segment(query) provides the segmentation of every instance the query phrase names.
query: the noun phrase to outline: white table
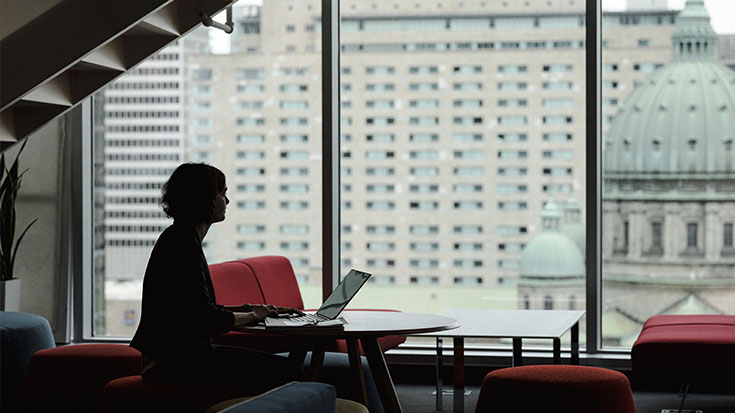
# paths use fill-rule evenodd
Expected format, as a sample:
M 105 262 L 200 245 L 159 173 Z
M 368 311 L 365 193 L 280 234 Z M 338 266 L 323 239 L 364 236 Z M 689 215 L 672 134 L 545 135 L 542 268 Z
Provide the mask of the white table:
M 398 312 L 370 311 L 345 311 L 340 315 L 345 321 L 344 329 L 323 329 L 316 327 L 294 328 L 269 328 L 261 326 L 252 326 L 242 327 L 237 330 L 254 333 L 283 334 L 300 338 L 288 356 L 299 365 L 303 363 L 308 347 L 312 347 L 311 368 L 313 381 L 319 381 L 321 376 L 325 344 L 336 339 L 346 339 L 351 370 L 355 384 L 362 396 L 362 403 L 369 407 L 368 403 L 364 376 L 358 342 L 362 346 L 384 408 L 387 413 L 398 413 L 402 411 L 385 359 L 377 341 L 378 337 L 389 335 L 413 335 L 426 332 L 433 332 L 455 328 L 459 325 L 454 319 L 445 316 Z
M 452 337 L 454 346 L 453 361 L 454 395 L 454 412 L 464 412 L 464 338 L 511 338 L 513 342 L 512 366 L 522 366 L 522 339 L 553 339 L 553 364 L 561 364 L 561 336 L 571 329 L 571 364 L 579 364 L 579 321 L 584 315 L 585 311 L 527 310 L 446 309 L 437 314 L 451 318 L 460 322 L 460 327 L 455 329 L 421 334 L 416 336 L 432 336 L 437 338 L 437 354 L 436 377 L 437 381 L 436 402 L 437 411 L 442 409 L 442 385 L 440 372 L 442 365 L 442 337 Z

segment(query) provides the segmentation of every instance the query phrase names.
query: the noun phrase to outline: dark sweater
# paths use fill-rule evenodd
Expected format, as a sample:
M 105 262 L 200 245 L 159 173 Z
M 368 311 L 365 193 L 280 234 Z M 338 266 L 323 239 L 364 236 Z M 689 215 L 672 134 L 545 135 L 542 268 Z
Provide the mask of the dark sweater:
M 210 350 L 213 335 L 219 335 L 232 329 L 234 321 L 234 314 L 215 303 L 215 294 L 206 259 L 203 253 L 201 241 L 193 226 L 176 222 L 161 234 L 152 251 L 144 276 L 141 318 L 139 325 L 130 345 L 140 351 L 146 359 L 163 361 L 167 359 L 186 358 L 195 356 L 197 352 Z

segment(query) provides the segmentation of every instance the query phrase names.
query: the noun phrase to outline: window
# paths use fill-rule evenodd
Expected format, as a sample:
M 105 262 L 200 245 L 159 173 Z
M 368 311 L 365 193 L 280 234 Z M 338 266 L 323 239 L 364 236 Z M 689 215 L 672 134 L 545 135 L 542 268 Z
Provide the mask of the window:
M 498 99 L 498 106 L 500 107 L 515 108 L 522 107 L 526 107 L 527 105 L 527 99 Z
M 515 81 L 513 82 L 499 82 L 497 85 L 498 90 L 501 91 L 511 91 L 524 90 L 528 87 L 526 82 L 519 82 Z
M 452 138 L 453 142 L 458 143 L 474 142 L 478 142 L 482 141 L 482 135 L 475 133 L 453 133 Z
M 264 233 L 266 229 L 265 225 L 255 224 L 237 224 L 237 232 L 240 234 L 251 234 Z
M 527 71 L 527 66 L 522 64 L 514 64 L 512 65 L 499 65 L 498 68 L 498 72 L 501 73 L 526 73 Z
M 412 142 L 419 143 L 425 143 L 436 142 L 440 139 L 439 138 L 438 134 L 420 133 L 416 133 L 418 134 L 411 134 L 408 139 Z
M 420 241 L 422 242 L 410 242 L 410 250 L 418 252 L 428 252 L 437 251 L 439 248 L 439 242 Z M 419 268 L 435 268 L 438 264 L 438 260 L 413 260 L 411 266 Z
M 698 233 L 698 223 L 686 223 L 687 237 L 687 249 L 697 249 L 698 245 L 698 239 L 697 241 Z
M 439 107 L 439 101 L 436 99 L 413 99 L 409 101 L 409 107 L 413 108 L 430 109 Z
M 265 78 L 265 68 L 237 68 L 235 72 L 237 80 L 261 80 Z
M 435 184 L 411 184 L 409 187 L 410 192 L 417 193 L 434 193 L 438 192 L 439 188 L 439 185 Z
M 554 82 L 543 82 L 542 86 L 544 90 L 558 90 L 556 91 L 571 90 L 572 88 L 572 82 L 566 81 L 558 81 Z
M 723 248 L 728 249 L 732 249 L 733 247 L 733 223 L 725 223 L 723 226 Z
M 452 267 L 455 259 L 475 259 L 471 250 L 454 251 L 456 243 L 528 244 L 541 231 L 541 204 L 551 196 L 564 212 L 569 198 L 579 199 L 587 228 L 621 228 L 625 217 L 629 218 L 630 258 L 670 266 L 668 259 L 691 247 L 689 223 L 697 223 L 697 249 L 723 249 L 732 244 L 731 215 L 708 221 L 694 209 L 666 214 L 674 206 L 660 204 L 637 216 L 623 205 L 616 209 L 615 193 L 632 197 L 649 191 L 666 199 L 665 187 L 681 183 L 663 178 L 658 182 L 618 181 L 597 165 L 602 175 L 601 198 L 602 222 L 590 222 L 587 172 L 596 164 L 584 145 L 599 138 L 602 158 L 618 152 L 609 132 L 619 108 L 658 63 L 668 65 L 675 12 L 603 13 L 604 25 L 602 85 L 618 85 L 602 91 L 600 119 L 613 119 L 602 125 L 602 137 L 585 137 L 586 111 L 578 107 L 587 101 L 585 75 L 595 68 L 585 67 L 583 8 L 595 3 L 566 2 L 549 14 L 535 15 L 532 8 L 517 15 L 502 13 L 491 16 L 477 11 L 478 5 L 465 2 L 461 14 L 444 2 L 440 12 L 432 6 L 392 8 L 392 4 L 378 6 L 387 10 L 354 9 L 341 16 L 346 33 L 340 46 L 343 79 L 351 83 L 350 106 L 342 111 L 355 122 L 342 126 L 343 140 L 338 152 L 352 155 L 339 159 L 343 183 L 353 190 L 336 195 L 353 204 L 340 216 L 351 250 L 338 258 L 340 263 L 367 263 L 366 243 L 394 242 L 396 250 L 407 250 L 411 242 L 438 242 L 439 269 L 410 269 L 410 258 L 387 251 L 369 259 L 393 260 L 394 265 L 382 274 L 393 288 L 435 280 L 440 300 L 443 288 L 468 288 L 456 280 L 482 277 L 485 294 L 496 294 L 496 286 L 510 289 L 514 308 L 544 308 L 548 296 L 549 308 L 566 309 L 570 296 L 576 296 L 576 308 L 585 310 L 584 292 L 529 291 L 517 285 L 519 250 L 487 248 L 479 253 L 488 271 Z M 247 34 L 239 46 L 243 59 L 221 56 L 164 52 L 171 57 L 155 59 L 156 68 L 170 60 L 193 83 L 179 94 L 163 87 L 154 97 L 179 99 L 169 110 L 193 115 L 179 132 L 161 130 L 158 139 L 177 140 L 178 163 L 193 160 L 201 152 L 211 153 L 213 162 L 227 165 L 228 184 L 233 188 L 256 188 L 262 184 L 262 192 L 233 193 L 232 225 L 267 221 L 266 234 L 252 239 L 232 239 L 234 232 L 219 224 L 208 237 L 208 259 L 222 261 L 235 258 L 223 250 L 236 250 L 237 242 L 265 242 L 263 253 L 285 253 L 269 234 L 278 233 L 282 225 L 320 225 L 319 189 L 311 185 L 307 210 L 280 210 L 281 202 L 299 201 L 299 185 L 321 181 L 321 122 L 330 118 L 321 113 L 319 52 L 306 48 L 322 30 L 318 12 L 306 20 L 306 6 L 295 5 L 287 22 L 261 8 L 259 18 L 289 38 L 275 47 L 260 39 L 260 22 L 238 21 L 238 31 Z M 428 223 L 423 212 L 409 209 L 410 202 L 433 201 L 452 213 L 455 203 L 482 201 L 482 209 L 470 211 L 472 222 L 462 221 L 462 213 Z M 621 325 L 605 308 L 626 308 L 612 294 L 594 305 L 601 311 L 603 346 L 626 341 L 604 325 Z M 319 251 L 323 249 L 313 230 L 297 242 L 308 242 L 310 253 L 298 253 L 295 259 L 306 258 L 314 273 L 302 278 L 312 287 L 321 279 Z M 605 283 L 614 281 L 611 263 L 612 242 L 605 235 L 623 237 L 619 231 L 601 231 L 602 289 L 610 292 Z M 107 165 L 98 175 L 115 177 L 108 170 L 156 170 L 150 176 L 164 179 L 175 165 Z M 391 160 L 371 165 L 367 150 L 394 152 Z M 105 260 L 101 278 L 112 281 L 120 277 L 113 260 Z M 395 210 L 365 212 L 367 202 L 395 202 Z M 455 233 L 453 228 L 482 223 L 484 234 Z M 368 226 L 390 225 L 396 226 L 391 234 L 368 234 Z M 394 185 L 393 192 L 366 194 L 367 185 Z M 437 84 L 437 90 L 410 91 L 410 84 Z M 395 122 L 369 125 L 362 119 L 392 117 Z M 436 226 L 436 233 L 415 234 L 411 227 Z M 231 102 L 233 115 L 220 116 L 220 102 Z M 111 89 L 105 99 L 127 99 L 122 90 Z M 281 124 L 281 119 L 307 118 L 307 124 Z M 488 113 L 494 114 L 480 124 L 464 121 Z M 284 156 L 293 150 L 309 152 L 308 158 Z M 111 128 L 104 140 L 126 140 L 112 134 L 124 133 Z M 675 191 L 687 198 L 693 194 L 693 186 Z M 211 126 L 198 126 L 194 119 L 211 118 Z M 212 68 L 211 81 L 208 75 L 194 73 L 194 69 Z M 422 159 L 419 154 L 439 153 L 439 159 Z M 500 201 L 505 209 L 527 205 L 523 210 L 498 211 Z M 239 211 L 240 203 L 264 208 Z M 236 118 L 264 120 L 238 125 Z M 299 53 L 283 56 L 287 44 Z M 656 135 L 643 135 L 653 147 Z M 248 48 L 258 49 L 257 56 L 247 56 Z M 276 210 L 275 223 L 265 213 Z M 605 222 L 607 214 L 615 214 L 613 223 Z M 301 75 L 291 68 L 308 67 Z M 239 176 L 236 170 L 247 168 L 249 172 Z M 483 158 L 468 157 L 482 150 Z M 208 113 L 206 104 L 192 104 L 212 100 Z M 248 154 L 265 153 L 261 160 Z M 645 23 L 657 17 L 661 23 Z
M 197 81 L 207 81 L 212 79 L 212 70 L 207 68 L 201 68 L 199 69 L 194 69 L 192 72 L 192 80 Z
M 415 151 L 410 151 L 410 159 L 427 160 L 435 160 L 439 158 L 439 152 L 435 150 L 419 150 Z
M 438 73 L 438 66 L 432 65 L 425 65 L 423 66 L 411 66 L 409 69 L 409 73 L 412 74 L 434 74 Z
M 395 135 L 393 134 L 384 133 L 380 133 L 378 134 L 372 134 L 366 135 L 366 141 L 370 142 L 379 143 L 390 143 L 395 141 Z

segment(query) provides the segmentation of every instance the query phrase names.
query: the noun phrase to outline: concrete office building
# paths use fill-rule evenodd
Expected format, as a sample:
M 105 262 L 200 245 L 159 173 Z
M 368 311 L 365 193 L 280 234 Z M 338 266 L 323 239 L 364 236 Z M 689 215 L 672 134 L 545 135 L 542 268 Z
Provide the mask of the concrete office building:
M 101 207 L 95 208 L 95 283 L 97 304 L 96 327 L 101 334 L 104 328 L 113 332 L 136 326 L 140 294 L 140 282 L 152 248 L 158 236 L 170 223 L 158 205 L 162 185 L 177 165 L 187 160 L 185 133 L 186 112 L 185 99 L 185 54 L 192 52 L 204 53 L 209 51 L 207 30 L 200 28 L 140 64 L 95 95 L 95 203 Z
M 356 266 L 372 272 L 376 283 L 403 285 L 512 285 L 518 278 L 520 254 L 531 238 L 541 230 L 539 217 L 548 198 L 563 204 L 572 194 L 582 206 L 585 201 L 584 48 L 583 3 L 551 1 L 505 2 L 411 2 L 402 0 L 385 3 L 350 1 L 341 3 L 341 181 L 342 269 Z M 232 55 L 189 55 L 191 121 L 189 125 L 193 159 L 206 159 L 223 168 L 230 180 L 229 227 L 216 228 L 208 238 L 208 256 L 213 262 L 272 252 L 291 257 L 301 281 L 316 285 L 321 278 L 320 223 L 321 110 L 319 2 L 313 1 L 267 1 L 238 20 Z M 604 14 L 603 122 L 605 130 L 626 95 L 652 71 L 671 61 L 670 40 L 677 11 L 650 10 Z

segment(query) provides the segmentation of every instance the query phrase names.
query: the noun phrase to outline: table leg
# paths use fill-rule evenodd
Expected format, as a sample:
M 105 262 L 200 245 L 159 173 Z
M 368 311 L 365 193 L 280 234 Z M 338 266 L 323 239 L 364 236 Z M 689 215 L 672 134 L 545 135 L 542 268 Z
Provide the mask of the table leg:
M 348 353 L 351 375 L 355 380 L 355 387 L 359 393 L 360 400 L 369 410 L 370 408 L 368 401 L 364 372 L 362 362 L 360 355 L 358 339 L 354 338 L 346 338 Z
M 522 338 L 513 338 L 513 342 L 512 365 L 513 367 L 518 366 L 523 366 L 522 355 Z
M 571 365 L 578 365 L 579 363 L 579 321 L 572 326 L 571 331 Z
M 561 339 L 559 338 L 553 338 L 553 364 L 561 364 Z
M 314 344 L 312 351 L 310 366 L 311 370 L 311 381 L 321 381 L 322 377 L 323 365 L 325 353 L 324 346 L 324 342 L 318 339 Z
M 464 337 L 454 337 L 453 340 L 454 347 L 453 352 L 453 375 L 454 381 L 453 404 L 455 413 L 460 413 L 464 412 Z
M 443 384 L 442 380 L 441 371 L 443 368 L 443 358 L 442 349 L 443 343 L 441 337 L 437 337 L 436 340 L 436 410 L 442 410 L 443 406 L 442 394 L 443 392 Z
M 402 412 L 402 410 L 389 372 L 382 351 L 379 347 L 376 336 L 362 336 L 360 339 L 376 385 L 386 413 Z
M 306 339 L 301 340 L 297 339 L 294 343 L 293 347 L 288 356 L 289 360 L 293 361 L 296 365 L 301 366 L 303 365 L 308 349 L 308 340 Z

